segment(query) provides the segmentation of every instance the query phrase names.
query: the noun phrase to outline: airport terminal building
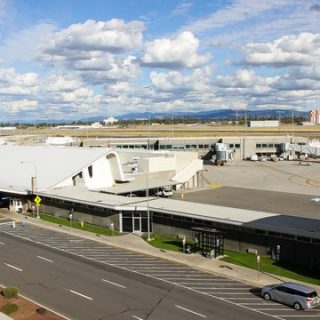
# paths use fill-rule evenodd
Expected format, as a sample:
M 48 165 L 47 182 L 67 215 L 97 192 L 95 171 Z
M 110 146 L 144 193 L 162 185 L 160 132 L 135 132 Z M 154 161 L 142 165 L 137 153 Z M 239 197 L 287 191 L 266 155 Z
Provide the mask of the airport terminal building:
M 145 233 L 148 229 L 152 232 L 173 235 L 185 235 L 188 241 L 194 240 L 194 227 L 218 230 L 223 236 L 225 248 L 242 251 L 250 249 L 256 250 L 262 255 L 271 255 L 283 262 L 298 264 L 310 269 L 320 270 L 320 220 L 306 215 L 300 217 L 250 210 L 232 208 L 201 203 L 189 202 L 158 197 L 158 192 L 168 186 L 183 196 L 186 189 L 203 188 L 208 186 L 202 175 L 203 165 L 196 152 L 184 152 L 137 150 L 114 150 L 109 148 L 47 147 L 39 146 L 0 146 L 0 154 L 2 160 L 0 186 L 3 205 L 12 210 L 21 210 L 25 212 L 33 210 L 35 194 L 41 197 L 40 213 L 50 214 L 65 217 L 72 211 L 74 219 L 106 227 L 113 226 L 121 232 Z M 5 203 L 8 198 L 10 203 Z

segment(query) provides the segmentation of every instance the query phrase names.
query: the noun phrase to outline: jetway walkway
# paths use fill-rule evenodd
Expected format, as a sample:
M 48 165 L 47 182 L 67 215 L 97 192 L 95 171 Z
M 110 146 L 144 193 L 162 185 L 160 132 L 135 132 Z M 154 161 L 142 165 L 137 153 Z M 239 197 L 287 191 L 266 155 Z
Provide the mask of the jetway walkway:
M 317 143 L 312 143 L 305 145 L 295 144 L 285 143 L 281 145 L 281 147 L 282 151 L 287 152 L 294 152 L 302 154 L 305 154 L 309 156 L 316 157 L 320 157 L 320 144 L 319 142 Z

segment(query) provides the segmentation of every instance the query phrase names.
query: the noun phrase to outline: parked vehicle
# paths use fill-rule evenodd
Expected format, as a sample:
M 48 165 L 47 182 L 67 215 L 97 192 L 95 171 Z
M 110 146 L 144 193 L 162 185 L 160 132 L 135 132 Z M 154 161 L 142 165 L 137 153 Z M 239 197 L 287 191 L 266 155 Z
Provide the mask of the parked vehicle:
M 280 284 L 270 285 L 263 287 L 261 293 L 262 297 L 266 300 L 273 300 L 285 304 L 292 306 L 296 310 L 310 309 L 315 307 L 319 305 L 320 301 L 319 297 L 317 293 L 313 288 L 298 284 L 296 283 L 286 282 Z
M 156 194 L 157 196 L 164 197 L 172 197 L 173 193 L 171 188 L 167 187 L 162 188 L 164 189 L 159 190 Z

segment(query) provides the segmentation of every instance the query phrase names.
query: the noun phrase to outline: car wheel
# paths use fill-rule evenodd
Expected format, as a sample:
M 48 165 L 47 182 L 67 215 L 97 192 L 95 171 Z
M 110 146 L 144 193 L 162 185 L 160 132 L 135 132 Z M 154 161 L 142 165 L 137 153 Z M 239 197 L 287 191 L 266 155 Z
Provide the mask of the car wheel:
M 263 298 L 266 300 L 271 300 L 271 295 L 268 293 L 264 293 Z
M 302 307 L 300 303 L 296 302 L 293 304 L 294 309 L 298 311 L 302 310 Z

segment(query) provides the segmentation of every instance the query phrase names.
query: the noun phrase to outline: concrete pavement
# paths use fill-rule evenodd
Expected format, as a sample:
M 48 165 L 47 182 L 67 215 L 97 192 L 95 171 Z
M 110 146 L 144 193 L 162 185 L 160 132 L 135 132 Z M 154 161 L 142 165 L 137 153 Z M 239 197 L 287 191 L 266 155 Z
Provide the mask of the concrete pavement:
M 271 283 L 277 283 L 283 281 L 291 281 L 293 280 L 263 273 L 258 273 L 258 271 L 224 262 L 217 259 L 209 259 L 197 254 L 186 254 L 162 250 L 156 248 L 150 245 L 137 235 L 132 234 L 128 234 L 120 236 L 98 236 L 94 234 L 80 230 L 64 226 L 62 226 L 31 217 L 27 217 L 22 214 L 13 213 L 6 210 L 1 210 L 0 215 L 7 219 L 9 218 L 18 221 L 32 224 L 40 227 L 65 233 L 74 235 L 124 249 L 130 250 L 147 255 L 157 257 L 171 261 L 185 264 L 203 271 L 219 274 L 226 277 L 244 282 L 253 286 L 262 287 Z M 320 292 L 320 286 L 311 285 L 319 292 Z

